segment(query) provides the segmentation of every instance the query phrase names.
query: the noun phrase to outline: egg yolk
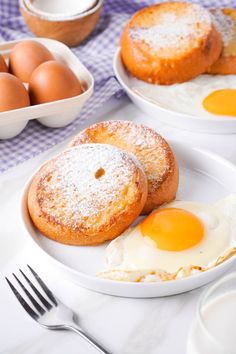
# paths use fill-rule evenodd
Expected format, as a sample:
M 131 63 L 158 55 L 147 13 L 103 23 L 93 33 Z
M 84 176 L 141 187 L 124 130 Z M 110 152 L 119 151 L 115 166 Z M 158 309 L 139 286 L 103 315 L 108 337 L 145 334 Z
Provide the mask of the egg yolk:
M 164 209 L 158 210 L 148 216 L 140 225 L 141 232 L 143 236 L 147 236 L 151 238 L 156 244 L 159 249 L 170 251 L 179 251 L 184 250 L 190 248 L 199 243 L 202 239 L 204 235 L 204 227 L 202 222 L 195 215 L 188 211 L 178 208 L 168 208 Z
M 206 111 L 210 112 L 211 113 L 219 115 L 223 115 L 236 116 L 236 90 L 234 89 L 220 89 L 222 90 L 217 90 L 212 92 L 204 99 L 202 104 Z

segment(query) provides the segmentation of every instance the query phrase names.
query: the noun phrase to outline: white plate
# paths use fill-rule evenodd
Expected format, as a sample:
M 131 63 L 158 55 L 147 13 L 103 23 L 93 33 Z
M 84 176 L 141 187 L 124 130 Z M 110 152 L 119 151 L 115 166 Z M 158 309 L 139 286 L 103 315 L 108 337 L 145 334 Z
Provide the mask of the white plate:
M 40 252 L 53 265 L 68 279 L 82 286 L 92 290 L 112 295 L 128 297 L 142 297 L 146 298 L 151 297 L 166 296 L 188 291 L 203 285 L 221 276 L 234 262 L 234 257 L 224 263 L 204 273 L 197 274 L 187 278 L 170 281 L 155 283 L 133 283 L 113 281 L 97 278 L 95 273 L 104 269 L 104 255 L 105 245 L 93 247 L 89 247 L 67 246 L 48 239 L 40 234 L 33 225 L 28 214 L 26 199 L 29 182 L 26 187 L 23 194 L 21 208 L 21 214 L 24 230 L 28 235 Z M 236 167 L 226 160 L 208 151 L 196 148 L 191 148 L 174 141 L 171 145 L 175 153 L 180 166 L 180 185 L 178 195 L 178 199 L 208 202 L 214 202 L 235 191 L 236 171 Z
M 132 85 L 131 78 L 129 74 L 125 68 L 122 62 L 120 54 L 120 49 L 118 49 L 114 57 L 113 64 L 114 71 L 117 78 L 119 82 L 129 97 L 133 102 L 136 105 L 143 111 L 149 115 L 154 119 L 161 122 L 165 123 L 178 128 L 192 131 L 196 132 L 220 134 L 227 134 L 236 133 L 236 119 L 234 118 L 219 116 L 202 117 L 199 115 L 193 115 L 182 113 L 169 109 L 163 107 L 152 101 L 147 97 L 140 95 L 132 89 Z

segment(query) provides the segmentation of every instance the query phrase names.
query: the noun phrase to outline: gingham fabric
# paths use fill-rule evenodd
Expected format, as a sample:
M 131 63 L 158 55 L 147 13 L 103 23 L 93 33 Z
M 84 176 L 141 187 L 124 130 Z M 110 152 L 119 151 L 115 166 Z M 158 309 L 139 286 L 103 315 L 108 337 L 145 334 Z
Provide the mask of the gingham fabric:
M 141 8 L 158 1 L 148 0 L 143 1 L 133 0 L 104 0 L 104 6 L 102 15 L 96 29 L 87 41 L 73 50 L 92 73 L 95 79 L 95 93 L 87 103 L 79 116 L 73 123 L 66 127 L 59 129 L 46 128 L 36 121 L 30 121 L 22 133 L 13 139 L 5 140 L 0 140 L 0 173 L 48 149 L 68 137 L 83 122 L 96 113 L 97 109 L 103 105 L 113 95 L 118 93 L 120 88 L 113 75 L 112 63 L 112 59 L 119 42 L 120 33 L 124 25 L 133 13 Z M 7 41 L 33 36 L 28 30 L 20 14 L 17 0 L 0 0 L 0 41 Z M 207 0 L 195 2 L 207 7 L 215 7 L 224 6 L 233 7 L 236 1 Z

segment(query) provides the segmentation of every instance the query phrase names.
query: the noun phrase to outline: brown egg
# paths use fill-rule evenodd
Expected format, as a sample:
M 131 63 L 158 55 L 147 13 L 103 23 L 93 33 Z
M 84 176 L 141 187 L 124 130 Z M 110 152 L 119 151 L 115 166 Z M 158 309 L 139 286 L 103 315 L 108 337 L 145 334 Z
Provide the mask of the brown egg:
M 33 71 L 41 64 L 49 60 L 53 60 L 54 58 L 50 52 L 45 46 L 38 42 L 31 40 L 25 40 L 15 45 L 10 54 L 9 69 L 10 72 L 19 78 L 24 82 L 29 82 L 30 77 Z
M 49 61 L 42 64 L 32 73 L 29 83 L 29 92 L 32 104 L 39 104 L 63 99 L 71 97 L 76 96 L 82 93 L 82 88 L 80 82 L 76 76 L 70 68 L 64 64 L 56 61 Z
M 6 63 L 2 55 L 0 55 L 0 72 L 8 72 L 8 68 Z
M 11 110 L 28 106 L 30 105 L 30 101 L 28 93 L 26 89 L 20 80 L 16 77 L 8 73 L 0 73 L 0 112 Z

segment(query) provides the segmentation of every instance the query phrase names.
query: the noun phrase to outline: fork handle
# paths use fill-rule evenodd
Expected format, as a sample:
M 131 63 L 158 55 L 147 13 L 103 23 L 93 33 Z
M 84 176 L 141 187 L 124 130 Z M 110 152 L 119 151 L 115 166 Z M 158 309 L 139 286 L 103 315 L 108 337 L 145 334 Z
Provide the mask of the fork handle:
M 78 334 L 86 340 L 94 347 L 98 350 L 98 352 L 105 354 L 112 354 L 109 352 L 105 349 L 99 344 L 88 334 L 82 329 L 81 328 L 76 326 L 77 325 L 68 325 L 67 328 L 77 333 Z

